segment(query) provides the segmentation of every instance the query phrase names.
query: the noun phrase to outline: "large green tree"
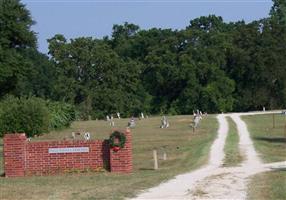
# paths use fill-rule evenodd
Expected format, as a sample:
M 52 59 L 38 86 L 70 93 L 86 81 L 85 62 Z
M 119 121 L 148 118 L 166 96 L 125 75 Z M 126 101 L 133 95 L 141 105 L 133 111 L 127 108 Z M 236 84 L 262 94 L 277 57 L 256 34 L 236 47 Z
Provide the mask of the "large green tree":
M 273 0 L 273 5 L 271 9 L 270 14 L 271 18 L 278 22 L 281 25 L 286 25 L 286 1 L 284 0 Z
M 141 94 L 137 94 L 137 89 L 139 89 L 139 70 L 138 63 L 129 59 L 122 60 L 111 48 L 106 42 L 90 38 L 81 38 L 73 39 L 69 42 L 61 35 L 57 35 L 49 40 L 49 52 L 53 58 L 56 66 L 57 75 L 56 86 L 56 95 L 58 100 L 64 100 L 79 105 L 86 114 L 90 114 L 96 117 L 103 117 L 104 114 L 119 112 L 131 113 L 142 106 L 142 103 L 137 101 L 137 95 L 143 95 Z
M 29 12 L 21 2 L 17 0 L 1 0 L 0 3 L 0 97 L 7 94 L 12 94 L 17 96 L 28 95 L 34 95 L 44 97 L 50 96 L 51 92 L 52 73 L 53 69 L 47 57 L 36 50 L 36 34 L 31 29 L 31 27 L 34 23 Z
M 29 12 L 21 2 L 16 0 L 1 0 L 0 5 L 0 98 L 8 93 L 18 96 L 34 95 L 55 100 L 66 101 L 76 105 L 85 118 L 92 114 L 95 118 L 120 111 L 127 117 L 140 112 L 182 114 L 188 114 L 197 109 L 209 112 L 228 111 L 236 111 L 260 109 L 264 106 L 271 108 L 280 108 L 286 106 L 286 50 L 286 2 L 281 0 L 274 0 L 269 17 L 248 23 L 243 21 L 227 23 L 220 17 L 213 15 L 199 17 L 190 21 L 189 25 L 184 29 L 178 30 L 154 28 L 147 30 L 142 30 L 135 24 L 127 23 L 114 25 L 110 38 L 97 39 L 86 37 L 75 38 L 68 41 L 63 35 L 59 34 L 48 40 L 50 59 L 36 50 L 36 34 L 30 29 L 34 23 Z

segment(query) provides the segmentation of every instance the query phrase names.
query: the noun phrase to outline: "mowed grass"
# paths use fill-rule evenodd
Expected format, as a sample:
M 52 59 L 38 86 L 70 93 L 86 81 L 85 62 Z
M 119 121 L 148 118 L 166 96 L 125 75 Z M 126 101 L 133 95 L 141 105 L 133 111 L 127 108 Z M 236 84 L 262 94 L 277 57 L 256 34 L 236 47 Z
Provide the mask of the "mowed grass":
M 284 130 L 286 120 L 284 115 L 278 114 L 274 114 L 275 120 L 275 128 L 273 128 L 273 114 L 265 115 L 247 116 L 243 117 L 247 124 L 252 138 L 254 142 L 255 149 L 257 150 L 264 162 L 271 162 L 286 161 L 286 136 Z M 265 200 L 272 199 L 279 200 L 286 199 L 286 171 L 280 170 L 261 173 L 253 176 L 249 183 L 248 190 L 248 199 L 254 199 Z
M 253 200 L 253 199 L 258 200 L 285 200 L 286 198 L 286 171 L 273 171 L 269 172 L 265 172 L 260 174 L 255 175 L 251 180 L 249 189 L 248 194 L 248 199 Z
M 242 162 L 243 158 L 240 153 L 239 148 L 239 136 L 238 134 L 236 125 L 233 120 L 229 117 L 227 119 L 229 126 L 229 131 L 226 140 L 226 142 L 224 147 L 225 157 L 223 162 L 223 166 L 227 167 L 236 166 L 240 163 Z
M 165 181 L 181 173 L 187 172 L 200 166 L 207 162 L 209 149 L 217 134 L 217 129 L 218 125 L 215 116 L 210 115 L 202 120 L 200 126 L 194 135 L 189 125 L 193 116 L 177 116 L 169 117 L 170 124 L 170 128 L 166 129 L 159 129 L 161 117 L 154 117 L 147 119 L 136 121 L 136 128 L 132 129 L 133 161 L 134 170 L 132 174 L 117 174 L 106 172 L 61 175 L 57 176 L 39 177 L 9 178 L 0 178 L 0 199 L 102 199 L 122 199 L 126 197 L 132 197 L 144 189 L 158 185 L 160 182 Z M 73 122 L 71 128 L 56 132 L 53 132 L 31 140 L 56 140 L 70 137 L 72 131 L 78 131 L 82 132 L 87 131 L 91 133 L 93 139 L 107 139 L 112 130 L 106 121 L 97 121 Z M 159 170 L 153 170 L 152 150 L 157 148 L 160 159 L 164 150 L 167 154 L 167 161 L 159 159 Z M 115 119 L 116 128 L 124 130 L 129 119 Z M 0 163 L 0 171 L 3 171 L 2 166 Z
M 286 160 L 286 138 L 285 129 L 286 117 L 285 115 L 277 114 L 274 115 L 275 119 L 275 128 L 273 128 L 273 114 L 264 114 L 266 115 L 243 116 L 242 119 L 247 123 L 250 134 L 254 144 L 256 150 L 260 155 L 264 162 L 275 162 L 282 161 Z

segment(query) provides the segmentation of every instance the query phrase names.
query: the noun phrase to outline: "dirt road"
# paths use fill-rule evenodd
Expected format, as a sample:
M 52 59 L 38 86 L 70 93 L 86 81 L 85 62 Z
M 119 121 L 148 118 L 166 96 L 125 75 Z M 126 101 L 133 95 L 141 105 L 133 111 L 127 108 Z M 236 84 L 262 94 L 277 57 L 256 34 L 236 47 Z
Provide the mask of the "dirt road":
M 283 165 L 286 165 L 286 161 L 277 163 L 272 163 L 264 164 L 259 157 L 255 150 L 246 125 L 244 121 L 239 117 L 242 115 L 251 115 L 271 113 L 274 112 L 256 112 L 252 113 L 244 113 L 222 114 L 218 115 L 217 117 L 219 124 L 218 135 L 211 148 L 208 164 L 195 171 L 177 176 L 175 178 L 161 184 L 156 187 L 148 189 L 137 196 L 134 200 L 153 199 L 168 199 L 172 200 L 181 199 L 246 199 L 247 185 L 248 178 L 253 175 L 261 172 L 271 170 L 271 167 L 275 167 Z M 236 124 L 240 140 L 239 141 L 239 149 L 245 160 L 237 167 L 222 167 L 224 156 L 224 146 L 229 127 L 226 118 L 227 116 L 231 117 Z

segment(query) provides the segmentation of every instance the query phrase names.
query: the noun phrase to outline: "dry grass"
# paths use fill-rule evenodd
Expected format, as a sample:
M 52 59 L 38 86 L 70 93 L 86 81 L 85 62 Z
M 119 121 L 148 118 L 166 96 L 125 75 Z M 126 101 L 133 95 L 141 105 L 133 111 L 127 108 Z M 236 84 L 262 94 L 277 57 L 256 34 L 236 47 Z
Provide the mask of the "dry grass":
M 160 117 L 154 117 L 136 122 L 136 128 L 131 130 L 133 139 L 133 156 L 134 172 L 129 175 L 115 174 L 107 172 L 95 173 L 73 174 L 45 177 L 5 178 L 0 178 L 0 199 L 122 199 L 125 197 L 131 197 L 142 190 L 156 185 L 180 173 L 186 172 L 199 167 L 207 161 L 209 149 L 213 140 L 216 136 L 217 126 L 217 122 L 214 116 L 210 116 L 202 120 L 200 127 L 196 133 L 192 135 L 192 130 L 189 125 L 193 116 L 175 116 L 169 118 L 170 124 L 170 128 L 166 129 L 159 129 Z M 70 137 L 72 131 L 87 131 L 91 133 L 93 138 L 100 139 L 104 139 L 108 137 L 112 130 L 106 121 L 88 121 L 86 122 L 74 122 L 71 128 L 64 130 L 47 134 L 31 140 L 56 140 Z M 157 148 L 161 158 L 163 150 L 167 152 L 168 161 L 159 160 L 159 170 L 153 170 L 152 150 Z M 116 128 L 124 129 L 129 119 L 122 119 L 120 120 L 115 120 Z M 2 166 L 0 162 L 0 171 L 3 171 Z

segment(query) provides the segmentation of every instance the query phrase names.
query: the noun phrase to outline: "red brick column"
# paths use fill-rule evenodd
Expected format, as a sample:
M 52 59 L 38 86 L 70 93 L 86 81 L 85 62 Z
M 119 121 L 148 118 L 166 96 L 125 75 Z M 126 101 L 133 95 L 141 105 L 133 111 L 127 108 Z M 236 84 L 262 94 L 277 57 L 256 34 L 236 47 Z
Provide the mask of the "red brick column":
M 4 166 L 5 176 L 8 177 L 13 177 L 24 176 L 25 174 L 25 162 L 26 142 L 27 139 L 25 133 L 21 133 L 19 134 L 5 134 L 3 139 L 4 147 L 3 151 L 4 153 Z
M 131 133 L 129 129 L 126 129 L 125 133 L 126 139 L 125 147 L 116 152 L 111 149 L 110 150 L 110 168 L 111 172 L 119 172 L 128 173 L 132 172 L 133 165 L 132 164 L 132 148 L 131 141 L 132 141 L 131 137 Z

